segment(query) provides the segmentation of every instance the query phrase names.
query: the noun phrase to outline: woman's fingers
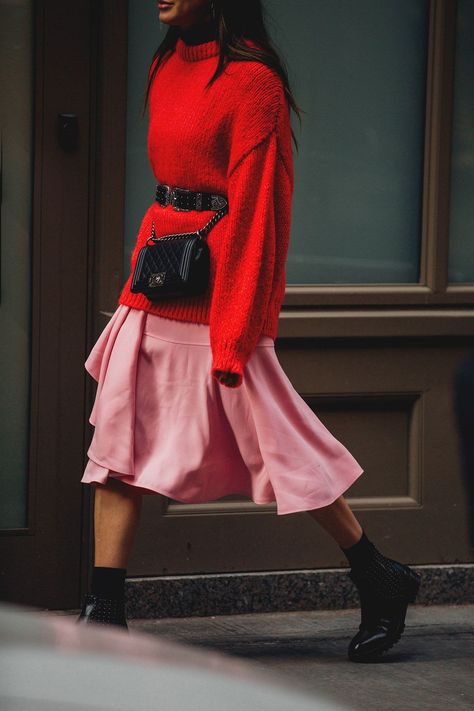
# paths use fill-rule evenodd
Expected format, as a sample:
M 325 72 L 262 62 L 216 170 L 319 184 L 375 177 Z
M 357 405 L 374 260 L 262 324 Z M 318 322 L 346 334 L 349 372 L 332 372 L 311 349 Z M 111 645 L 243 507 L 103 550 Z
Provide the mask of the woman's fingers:
M 235 385 L 238 381 L 238 374 L 228 371 L 217 371 L 219 380 L 222 384 L 229 385 Z

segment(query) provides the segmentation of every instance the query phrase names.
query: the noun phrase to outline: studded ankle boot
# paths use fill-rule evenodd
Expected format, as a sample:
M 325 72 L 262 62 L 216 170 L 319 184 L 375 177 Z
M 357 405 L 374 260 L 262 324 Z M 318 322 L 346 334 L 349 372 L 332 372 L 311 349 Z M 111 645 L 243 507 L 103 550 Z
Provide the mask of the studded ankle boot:
M 80 624 L 91 623 L 123 627 L 128 630 L 125 612 L 124 602 L 122 598 L 108 598 L 95 595 L 91 593 L 87 593 L 84 597 L 83 604 L 80 614 L 75 622 Z
M 349 549 L 342 548 L 351 565 L 349 576 L 358 590 L 361 610 L 361 621 L 358 632 L 349 643 L 348 656 L 351 661 L 362 662 L 376 661 L 383 652 L 391 648 L 400 638 L 405 628 L 405 619 L 408 603 L 414 602 L 420 585 L 421 577 L 408 566 L 386 557 L 376 548 L 363 531 L 360 540 Z
M 351 661 L 367 662 L 376 660 L 385 651 L 391 648 L 400 638 L 405 628 L 405 618 L 408 604 L 415 601 L 422 577 L 408 566 L 386 557 L 375 549 L 373 561 L 365 568 L 350 571 L 349 576 L 356 586 L 359 594 L 361 609 L 361 621 L 358 632 L 349 643 L 348 656 Z

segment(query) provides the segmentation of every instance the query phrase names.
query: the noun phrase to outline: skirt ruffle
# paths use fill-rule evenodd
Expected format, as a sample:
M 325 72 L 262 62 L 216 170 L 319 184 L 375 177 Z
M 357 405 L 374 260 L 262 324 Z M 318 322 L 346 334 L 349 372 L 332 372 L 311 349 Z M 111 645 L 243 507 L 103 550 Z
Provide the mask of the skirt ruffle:
M 89 459 L 81 483 L 105 483 L 109 476 L 142 489 L 144 493 L 159 493 L 181 503 L 211 502 L 231 494 L 245 495 L 257 504 L 276 503 L 278 515 L 324 507 L 342 495 L 364 471 L 348 450 L 328 430 L 294 388 L 278 360 L 272 338 L 262 335 L 245 367 L 242 385 L 237 388 L 225 387 L 212 377 L 209 326 L 166 318 L 120 304 L 97 340 L 85 363 L 86 370 L 97 382 L 96 396 L 89 420 L 95 429 L 87 454 Z

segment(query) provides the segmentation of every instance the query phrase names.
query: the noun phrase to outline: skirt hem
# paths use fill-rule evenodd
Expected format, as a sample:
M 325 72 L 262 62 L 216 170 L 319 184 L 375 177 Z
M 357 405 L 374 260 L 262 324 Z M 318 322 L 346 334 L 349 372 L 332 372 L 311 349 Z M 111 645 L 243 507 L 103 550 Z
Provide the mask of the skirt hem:
M 125 481 L 130 475 L 116 472 L 122 476 L 114 476 L 108 473 L 115 470 L 111 467 L 107 467 L 89 458 L 89 461 L 83 477 L 80 482 L 83 484 L 105 484 L 109 478 L 118 479 L 127 485 L 132 486 L 143 491 L 145 495 L 161 495 L 183 504 L 201 504 L 219 501 L 222 497 L 188 500 L 180 498 L 168 491 L 161 489 L 146 487 L 132 481 Z M 361 467 L 356 470 L 347 481 L 341 482 L 341 486 L 337 494 L 332 493 L 328 498 L 327 502 L 323 502 L 319 499 L 317 505 L 306 504 L 304 507 L 300 506 L 287 507 L 278 505 L 278 499 L 258 500 L 248 493 L 241 491 L 229 491 L 221 496 L 236 495 L 240 495 L 248 497 L 251 501 L 257 505 L 276 504 L 277 508 L 276 515 L 284 515 L 304 512 L 315 509 L 323 508 L 330 505 L 346 492 L 365 470 Z M 94 472 L 87 472 L 90 468 Z
M 114 471 L 111 467 L 105 467 L 90 459 L 88 468 L 93 461 L 94 469 L 101 468 L 106 474 L 102 477 L 97 474 L 85 474 L 79 483 L 92 484 L 96 483 L 105 484 L 109 478 L 117 479 L 130 486 L 141 489 L 152 495 L 156 494 L 165 496 L 173 500 L 183 504 L 196 504 L 209 503 L 217 501 L 223 497 L 201 499 L 187 500 L 180 498 L 168 491 L 143 486 L 133 481 L 125 481 L 130 475 L 118 473 L 122 476 L 113 476 L 107 472 Z M 273 503 L 277 504 L 276 499 L 262 500 L 256 500 L 245 492 L 239 491 L 230 491 L 221 496 L 232 495 L 237 495 L 248 496 L 256 505 L 263 505 Z

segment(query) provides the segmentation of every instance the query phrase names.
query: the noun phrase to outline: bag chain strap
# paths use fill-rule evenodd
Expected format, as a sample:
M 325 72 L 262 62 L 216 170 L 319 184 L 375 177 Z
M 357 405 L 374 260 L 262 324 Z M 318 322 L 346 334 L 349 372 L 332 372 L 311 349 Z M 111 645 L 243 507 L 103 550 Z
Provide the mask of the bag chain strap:
M 177 239 L 188 236 L 196 235 L 201 239 L 206 237 L 212 228 L 228 211 L 228 205 L 223 206 L 225 207 L 219 209 L 206 224 L 205 226 L 193 232 L 183 233 L 178 233 L 167 235 L 163 237 L 156 237 L 155 232 L 154 221 L 152 221 L 152 235 L 147 239 L 147 243 L 150 241 L 157 242 L 163 240 L 170 240 Z

